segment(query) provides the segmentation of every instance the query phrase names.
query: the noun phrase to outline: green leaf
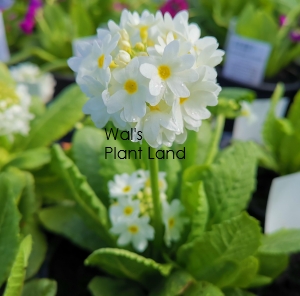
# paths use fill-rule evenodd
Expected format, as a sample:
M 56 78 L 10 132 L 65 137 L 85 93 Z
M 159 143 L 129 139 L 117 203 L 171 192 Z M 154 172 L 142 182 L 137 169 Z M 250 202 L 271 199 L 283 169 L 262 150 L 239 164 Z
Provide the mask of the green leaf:
M 41 98 L 34 96 L 31 97 L 30 113 L 34 114 L 36 116 L 41 116 L 45 113 L 46 109 L 44 102 L 41 99 Z
M 265 121 L 263 126 L 262 135 L 264 142 L 266 146 L 273 154 L 276 158 L 277 152 L 278 147 L 279 149 L 280 142 L 283 136 L 279 129 L 278 128 L 278 121 L 275 114 L 276 107 L 279 101 L 282 97 L 284 92 L 284 88 L 283 84 L 277 84 L 276 88 L 272 96 L 271 101 L 271 105 L 269 110 Z
M 11 76 L 8 67 L 2 62 L 0 62 L 0 81 L 6 85 L 7 86 L 13 88 L 15 88 L 15 82 Z
M 4 296 L 19 296 L 22 294 L 23 286 L 25 278 L 27 265 L 28 265 L 28 261 L 30 254 L 32 246 L 32 239 L 30 235 L 27 235 L 22 241 L 20 245 L 19 250 L 16 257 L 11 270 L 10 275 L 7 282 L 6 288 L 4 294 Z
M 95 232 L 91 230 L 87 227 L 82 219 L 76 211 L 75 206 L 56 206 L 54 207 L 49 207 L 44 209 L 39 212 L 39 217 L 44 227 L 49 230 L 57 234 L 62 235 L 81 247 L 90 251 L 93 251 L 106 245 L 103 242 Z
M 199 181 L 199 182 L 190 183 L 190 182 L 185 183 L 182 189 L 181 200 L 184 206 L 189 217 L 191 217 L 191 229 L 189 237 L 189 241 L 190 241 L 199 236 L 205 231 L 209 215 L 209 210 L 208 203 L 204 189 L 203 182 Z
M 66 88 L 50 105 L 46 112 L 42 116 L 38 117 L 32 121 L 31 129 L 29 135 L 20 142 L 16 148 L 19 150 L 30 149 L 42 146 L 47 146 L 59 139 L 69 132 L 74 127 L 75 123 L 82 119 L 84 115 L 82 112 L 82 108 L 87 99 L 77 85 L 73 85 Z
M 107 188 L 106 190 L 104 181 L 100 175 L 100 157 L 104 158 L 103 152 L 107 143 L 106 142 L 105 133 L 103 130 L 97 129 L 93 127 L 85 127 L 81 129 L 76 131 L 73 141 L 72 150 L 75 162 L 82 174 L 86 176 L 88 182 L 97 195 L 107 207 L 109 203 Z
M 36 169 L 50 162 L 50 152 L 48 148 L 44 147 L 39 147 L 39 148 L 28 150 L 20 153 L 15 156 L 10 162 L 6 164 L 6 167 L 11 166 L 13 166 L 23 170 L 31 170 Z
M 167 296 L 182 295 L 187 288 L 193 283 L 195 282 L 195 281 L 190 274 L 182 270 L 177 270 L 167 277 L 163 279 L 160 283 L 153 288 L 150 293 L 149 296 Z
M 262 244 L 259 249 L 260 254 L 261 253 L 268 254 L 288 254 L 295 253 L 300 251 L 300 230 L 298 229 L 284 229 L 276 232 L 275 233 L 266 235 L 263 237 Z
M 260 242 L 260 228 L 257 221 L 245 213 L 224 222 L 213 226 L 212 230 L 204 233 L 201 237 L 195 239 L 195 240 L 180 247 L 177 256 L 178 260 L 185 268 L 189 272 L 198 280 L 203 280 L 208 281 L 221 287 L 227 286 L 237 277 L 239 270 L 238 263 L 248 257 L 253 255 L 258 249 Z
M 259 274 L 270 278 L 273 279 L 277 278 L 288 266 L 289 262 L 289 256 L 285 254 L 281 254 L 279 255 L 275 254 L 271 254 L 259 253 L 256 255 L 259 260 Z
M 243 290 L 238 288 L 229 288 L 231 289 L 227 289 L 223 290 L 225 296 L 255 296 L 255 294 Z
M 22 296 L 55 296 L 57 291 L 57 285 L 55 281 L 47 279 L 34 279 L 24 285 Z
M 223 151 L 214 163 L 212 164 L 210 169 L 204 171 L 200 177 L 203 181 L 209 207 L 210 211 L 210 216 L 209 223 L 212 224 L 218 223 L 237 215 L 246 208 L 252 193 L 255 187 L 256 167 L 257 156 L 251 142 L 236 142 L 231 146 L 223 150 Z
M 183 295 L 186 296 L 224 296 L 224 295 L 220 289 L 210 283 L 206 282 L 198 282 L 193 284 L 192 284 Z
M 103 248 L 98 250 L 93 253 L 86 259 L 85 264 L 91 266 L 96 266 L 109 274 L 114 276 L 118 278 L 129 279 L 138 282 L 146 287 L 150 288 L 153 282 L 155 282 L 163 277 L 168 276 L 170 272 L 172 267 L 169 265 L 165 265 L 157 263 L 154 260 L 146 258 L 142 256 L 126 250 L 118 249 Z
M 300 116 L 299 118 L 300 110 L 300 91 L 298 91 L 294 98 L 288 113 L 287 119 L 288 118 L 295 128 L 295 129 L 299 129 L 300 127 Z
M 145 295 L 141 289 L 141 288 L 128 281 L 123 280 L 119 280 L 103 277 L 96 277 L 94 278 L 93 278 L 88 287 L 93 296 L 114 296 L 118 295 L 127 296 L 141 296 Z
M 257 274 L 250 283 L 249 282 L 248 288 L 255 288 L 264 286 L 268 285 L 272 283 L 273 279 L 269 277 L 263 275 Z
M 47 242 L 46 238 L 44 234 L 41 230 L 36 219 L 31 218 L 33 219 L 32 220 L 27 222 L 23 227 L 22 230 L 22 234 L 26 235 L 30 234 L 32 236 L 32 240 L 33 244 L 32 247 L 32 251 L 29 258 L 26 276 L 26 280 L 34 276 L 40 269 L 45 260 L 47 249 Z
M 95 194 L 86 181 L 85 177 L 80 173 L 78 169 L 74 164 L 64 153 L 59 145 L 54 145 L 52 149 L 53 170 L 62 178 L 69 190 L 69 196 L 76 204 L 76 209 L 81 217 L 89 228 L 97 233 L 101 239 L 109 245 L 115 245 L 114 240 L 108 231 L 108 223 L 107 210 Z
M 15 184 L 16 179 L 14 179 L 14 175 L 10 173 L 0 173 L 0 193 L 1 191 L 0 200 L 0 263 L 0 287 L 6 279 L 12 266 L 18 249 L 19 243 L 19 224 L 20 216 L 16 205 L 16 201 L 18 197 L 13 189 Z

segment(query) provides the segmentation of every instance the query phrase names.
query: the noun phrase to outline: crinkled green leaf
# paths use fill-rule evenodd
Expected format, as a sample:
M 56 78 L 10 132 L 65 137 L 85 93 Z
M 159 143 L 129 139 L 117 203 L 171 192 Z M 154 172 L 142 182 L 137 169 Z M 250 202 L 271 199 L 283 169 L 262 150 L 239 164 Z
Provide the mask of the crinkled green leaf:
M 151 291 L 149 296 L 164 296 L 185 295 L 184 292 L 188 289 L 191 284 L 195 283 L 195 281 L 192 276 L 188 273 L 182 270 L 177 270 L 167 277 L 162 280 L 158 285 L 155 285 Z
M 36 169 L 50 162 L 50 152 L 48 148 L 44 147 L 39 147 L 39 148 L 28 150 L 20 153 L 15 156 L 11 161 L 5 165 L 8 166 L 12 166 L 25 170 L 31 170 Z
M 276 232 L 275 233 L 266 235 L 263 237 L 262 244 L 259 249 L 259 252 L 265 254 L 288 254 L 295 253 L 300 251 L 300 230 L 298 229 L 284 229 Z
M 103 242 L 95 232 L 87 227 L 84 222 L 80 216 L 77 212 L 74 206 L 55 206 L 42 209 L 39 213 L 39 217 L 44 227 L 49 230 L 57 234 L 62 235 L 81 247 L 90 251 L 93 251 L 106 245 Z
M 14 191 L 13 188 L 17 179 L 15 179 L 13 173 L 0 173 L 0 193 L 1 191 L 0 200 L 0 263 L 0 287 L 6 279 L 9 273 L 12 266 L 18 249 L 19 243 L 19 224 L 20 216 L 17 208 L 16 201 L 18 197 Z
M 182 294 L 185 296 L 224 296 L 224 295 L 220 289 L 210 283 L 206 282 L 196 282 L 198 283 L 194 283 Z
M 109 226 L 108 221 L 107 211 L 105 207 L 95 194 L 88 184 L 84 176 L 80 173 L 78 168 L 75 165 L 65 154 L 59 145 L 54 145 L 52 149 L 53 170 L 62 178 L 68 188 L 70 193 L 69 196 L 76 204 L 76 208 L 79 214 L 89 228 L 97 233 L 101 239 L 109 245 L 114 245 L 114 240 L 108 231 Z
M 208 203 L 204 189 L 203 182 L 199 181 L 192 183 L 188 182 L 184 183 L 183 188 L 182 186 L 181 200 L 189 217 L 191 218 L 191 229 L 189 237 L 189 240 L 193 240 L 195 238 L 199 236 L 205 231 L 207 222 L 209 217 L 209 210 Z
M 35 279 L 25 283 L 23 291 L 22 296 L 55 296 L 57 291 L 57 285 L 55 281 L 54 280 L 44 279 Z
M 93 296 L 114 296 L 118 295 L 127 296 L 141 296 L 145 295 L 144 293 L 138 285 L 129 281 L 123 280 L 118 280 L 105 277 L 97 277 L 93 278 L 88 287 L 90 291 Z
M 239 270 L 239 262 L 254 254 L 257 250 L 260 244 L 260 228 L 257 221 L 244 212 L 243 214 L 213 226 L 212 230 L 205 233 L 191 242 L 181 246 L 177 254 L 178 260 L 185 268 L 189 272 L 198 280 L 206 280 L 221 287 L 228 286 L 237 277 Z
M 98 250 L 93 253 L 86 259 L 85 264 L 91 266 L 95 266 L 101 269 L 109 274 L 114 276 L 118 278 L 129 279 L 138 282 L 146 287 L 151 288 L 154 282 L 158 281 L 163 277 L 168 276 L 171 270 L 171 265 L 166 265 L 160 264 L 151 259 L 150 259 L 129 251 L 120 249 L 103 248 Z
M 250 198 L 255 187 L 256 165 L 257 156 L 250 142 L 235 142 L 233 145 L 225 149 L 211 166 L 210 169 L 204 171 L 200 177 L 203 181 L 209 207 L 210 211 L 210 217 L 209 221 L 210 225 L 216 223 L 223 221 L 237 215 L 247 207 Z
M 107 144 L 106 136 L 104 131 L 93 127 L 84 127 L 76 132 L 73 141 L 72 150 L 75 162 L 82 174 L 86 176 L 88 182 L 97 195 L 105 205 L 108 205 L 109 203 L 107 191 L 107 185 L 104 181 L 100 174 L 100 157 L 103 157 L 103 152 Z
M 9 276 L 4 294 L 4 296 L 20 296 L 22 293 L 25 278 L 26 274 L 26 270 L 32 246 L 32 239 L 30 235 L 27 235 L 22 241 L 19 247 L 19 249 L 17 255 L 15 259 Z
M 31 149 L 42 146 L 46 146 L 59 139 L 70 131 L 78 121 L 82 119 L 84 115 L 82 111 L 82 108 L 87 99 L 77 85 L 73 85 L 66 88 L 49 106 L 46 112 L 32 121 L 31 128 L 29 135 L 20 142 L 18 144 L 17 150 Z

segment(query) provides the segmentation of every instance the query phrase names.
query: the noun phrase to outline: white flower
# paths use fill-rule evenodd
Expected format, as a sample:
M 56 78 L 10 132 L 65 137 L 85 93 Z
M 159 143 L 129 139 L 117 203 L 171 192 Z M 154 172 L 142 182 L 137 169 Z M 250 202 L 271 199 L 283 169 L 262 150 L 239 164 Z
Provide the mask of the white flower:
M 145 189 L 147 194 L 151 194 L 151 189 L 150 172 L 148 171 L 142 170 L 138 170 L 137 172 L 138 176 L 142 178 L 144 182 L 144 191 Z M 167 189 L 166 174 L 166 172 L 159 172 L 158 177 L 159 189 L 160 193 L 165 193 Z
M 110 230 L 112 234 L 119 235 L 117 242 L 118 246 L 125 246 L 132 242 L 134 248 L 139 252 L 143 252 L 147 248 L 148 244 L 148 240 L 152 240 L 154 237 L 154 231 L 153 227 L 149 223 L 149 217 L 145 216 L 139 218 L 135 218 L 124 222 L 116 223 Z
M 130 197 L 136 195 L 140 190 L 143 186 L 143 180 L 140 178 L 135 174 L 129 175 L 125 173 L 122 173 L 124 174 L 114 176 L 114 181 L 109 181 L 108 184 L 110 197 L 115 198 Z
M 255 113 L 253 111 L 250 103 L 245 101 L 241 101 L 243 102 L 240 102 L 241 108 L 241 116 L 247 117 L 249 124 L 251 124 L 257 121 L 257 117 Z
M 150 79 L 149 86 L 150 93 L 155 96 L 162 96 L 170 106 L 174 101 L 174 96 L 181 97 L 185 97 L 190 95 L 190 90 L 186 87 L 185 82 L 192 82 L 198 80 L 198 75 L 195 70 L 191 69 L 194 64 L 195 60 L 193 56 L 188 54 L 179 56 L 179 52 L 180 44 L 178 40 L 174 40 L 165 47 L 162 57 L 154 57 L 148 61 L 151 63 L 143 63 L 140 68 L 142 75 L 149 79 Z
M 129 220 L 134 219 L 138 217 L 140 212 L 140 204 L 139 200 L 134 200 L 130 197 L 121 197 L 123 198 L 118 198 L 117 202 L 112 204 L 109 209 L 109 212 L 110 218 L 113 224 L 120 222 Z
M 31 98 L 28 93 L 27 88 L 23 85 L 18 85 L 15 91 L 10 89 L 6 90 L 5 85 L 0 85 L 0 135 L 5 135 L 10 137 L 15 134 L 27 135 L 30 129 L 29 122 L 35 117 L 29 112 L 29 108 L 31 103 Z
M 147 85 L 147 81 L 139 72 L 139 62 L 138 58 L 134 58 L 126 67 L 113 73 L 115 83 L 113 84 L 114 92 L 107 100 L 107 107 L 108 113 L 112 114 L 116 112 L 121 111 L 121 116 L 124 121 L 131 122 L 136 122 L 139 117 L 143 117 L 146 112 L 146 102 L 154 106 L 157 101 L 156 98 L 150 94 Z
M 171 242 L 175 242 L 179 240 L 180 236 L 185 224 L 188 222 L 188 218 L 182 217 L 182 213 L 184 209 L 179 200 L 175 199 L 171 202 L 170 206 L 165 200 L 162 204 L 163 206 L 163 220 L 165 227 L 165 237 L 164 235 L 165 242 L 167 246 L 170 246 Z
M 42 74 L 42 73 L 37 65 L 27 62 L 26 63 L 22 63 L 10 68 L 10 72 L 12 77 L 18 84 L 22 84 L 26 86 L 30 95 L 35 96 L 41 99 L 45 103 L 52 99 L 56 83 L 53 77 L 50 73 Z
M 148 106 L 147 109 L 146 115 L 137 123 L 136 127 L 137 131 L 142 131 L 143 137 L 151 147 L 157 148 L 163 145 L 170 147 L 175 139 L 176 137 L 176 133 L 180 133 L 179 127 L 175 124 L 172 107 L 166 104 L 165 101 L 161 100 L 160 103 L 155 106 Z

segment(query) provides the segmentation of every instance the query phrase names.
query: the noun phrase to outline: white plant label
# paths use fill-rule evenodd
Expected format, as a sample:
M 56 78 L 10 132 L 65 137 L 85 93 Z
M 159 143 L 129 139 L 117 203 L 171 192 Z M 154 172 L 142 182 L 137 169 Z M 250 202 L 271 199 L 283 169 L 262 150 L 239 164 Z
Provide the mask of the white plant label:
M 235 139 L 245 141 L 251 140 L 261 144 L 263 143 L 261 134 L 264 123 L 271 104 L 271 99 L 257 99 L 250 105 L 251 111 L 251 116 L 247 117 L 243 117 L 243 116 L 236 118 L 234 122 L 233 133 L 232 137 Z M 288 98 L 282 98 L 279 102 L 276 107 L 276 111 L 275 112 L 277 117 L 283 117 L 285 113 L 288 106 L 289 100 Z
M 0 61 L 7 62 L 10 58 L 9 50 L 8 48 L 6 36 L 5 30 L 4 23 L 2 15 L 2 13 L 0 10 Z
M 226 78 L 251 86 L 257 86 L 262 83 L 266 67 L 271 51 L 271 45 L 268 43 L 248 38 L 242 37 L 232 32 L 231 31 L 227 41 L 226 55 L 225 62 L 223 70 L 223 74 Z
M 300 217 L 299 213 L 300 195 L 300 172 L 280 177 L 274 179 L 272 183 L 268 199 L 265 223 L 265 233 L 272 233 L 278 230 L 285 228 L 296 228 L 300 229 Z
M 77 47 L 83 43 L 88 43 L 92 44 L 94 40 L 97 40 L 97 36 L 95 35 L 96 36 L 91 36 L 80 38 L 73 40 L 72 45 L 72 49 L 74 57 L 75 56 L 80 56 L 80 52 L 79 54 Z

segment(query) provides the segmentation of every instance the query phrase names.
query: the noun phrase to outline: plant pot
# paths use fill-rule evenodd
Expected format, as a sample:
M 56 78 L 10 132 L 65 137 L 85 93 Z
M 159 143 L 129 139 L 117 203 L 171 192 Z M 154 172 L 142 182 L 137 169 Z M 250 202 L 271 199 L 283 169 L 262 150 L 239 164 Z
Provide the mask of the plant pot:
M 54 98 L 65 88 L 70 85 L 74 83 L 75 82 L 75 78 L 74 75 L 71 74 L 67 75 L 57 74 L 53 74 L 56 81 L 55 91 L 54 92 Z

